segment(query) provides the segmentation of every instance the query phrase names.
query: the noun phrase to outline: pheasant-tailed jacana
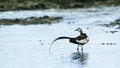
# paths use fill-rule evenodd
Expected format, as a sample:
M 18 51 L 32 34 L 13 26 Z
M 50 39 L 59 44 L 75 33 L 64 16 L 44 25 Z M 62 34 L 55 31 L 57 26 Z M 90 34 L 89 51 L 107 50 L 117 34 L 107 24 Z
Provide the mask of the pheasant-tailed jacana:
M 81 44 L 81 50 L 83 53 L 83 45 L 87 43 L 88 43 L 89 40 L 87 34 L 85 32 L 84 34 L 81 28 L 76 28 L 78 29 L 74 30 L 80 32 L 80 36 L 74 37 L 76 38 L 66 37 L 59 37 L 54 40 L 49 48 L 49 53 L 51 48 L 51 47 L 54 42 L 61 39 L 69 39 L 70 43 L 73 43 L 78 45 L 77 48 L 78 53 L 79 51 L 79 47 Z

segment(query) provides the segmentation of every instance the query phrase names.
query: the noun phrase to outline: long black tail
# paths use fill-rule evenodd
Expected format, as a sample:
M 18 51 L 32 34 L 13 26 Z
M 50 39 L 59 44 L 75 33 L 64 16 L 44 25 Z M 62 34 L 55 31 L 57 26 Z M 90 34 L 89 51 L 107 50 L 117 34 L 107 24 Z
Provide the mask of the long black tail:
M 50 51 L 53 43 L 58 40 L 63 39 L 72 39 L 69 37 L 59 37 L 55 39 L 51 44 L 49 48 L 49 53 L 52 53 Z

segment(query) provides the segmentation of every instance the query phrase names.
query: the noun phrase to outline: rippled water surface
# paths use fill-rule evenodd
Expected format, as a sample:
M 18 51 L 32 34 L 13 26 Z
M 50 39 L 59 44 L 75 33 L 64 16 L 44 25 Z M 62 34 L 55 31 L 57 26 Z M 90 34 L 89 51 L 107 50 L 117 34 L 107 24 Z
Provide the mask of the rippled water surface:
M 61 16 L 64 18 L 61 22 L 49 25 L 30 25 L 24 26 L 20 25 L 4 26 L 0 26 L 0 68 L 62 68 L 112 68 L 119 68 L 120 66 L 119 59 L 120 61 L 120 34 L 120 30 L 114 28 L 118 26 L 116 26 L 112 28 L 111 27 L 107 27 L 99 26 L 99 24 L 102 24 L 109 23 L 119 18 L 120 18 L 120 8 L 119 6 L 117 7 L 104 7 L 98 8 L 78 9 L 71 9 L 61 10 L 55 9 L 43 10 L 23 11 L 14 11 L 0 12 L 0 19 L 4 19 L 9 18 L 13 19 L 16 18 L 24 18 L 32 16 L 42 16 L 46 15 L 51 16 Z M 62 36 L 75 37 L 79 35 L 79 32 L 73 31 L 80 26 L 87 35 L 88 35 L 90 40 L 89 43 L 84 46 L 84 50 L 83 53 L 78 54 L 76 49 L 77 45 L 71 43 L 70 44 L 68 40 L 62 40 L 56 41 L 53 45 L 51 50 L 51 54 L 49 54 L 49 47 L 52 41 L 56 38 L 60 36 Z M 118 31 L 114 33 L 109 32 L 112 31 Z

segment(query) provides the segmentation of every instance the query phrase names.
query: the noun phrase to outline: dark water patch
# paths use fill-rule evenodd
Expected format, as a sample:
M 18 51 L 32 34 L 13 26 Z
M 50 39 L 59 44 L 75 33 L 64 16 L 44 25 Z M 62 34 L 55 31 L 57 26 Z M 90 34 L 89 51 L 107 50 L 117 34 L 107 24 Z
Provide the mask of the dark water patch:
M 41 42 L 41 40 L 38 41 Z
M 41 43 L 41 45 L 44 45 L 44 43 Z
M 114 30 L 112 31 L 106 31 L 106 33 L 112 33 L 113 34 L 119 32 L 119 31 Z
M 109 43 L 101 43 L 101 45 L 116 45 L 116 43 L 111 43 L 113 42 Z
M 112 27 L 117 26 L 116 29 L 120 29 L 120 19 L 116 19 L 115 21 L 111 22 L 108 24 L 100 24 L 103 26 L 108 27 Z
M 44 45 L 45 44 L 42 40 L 38 40 L 40 44 L 40 45 Z
M 68 24 L 75 24 L 74 20 L 73 22 L 68 22 Z
M 0 21 L 0 25 L 12 25 L 16 24 L 25 25 L 38 24 L 50 24 L 58 22 L 62 19 L 64 18 L 60 17 L 54 17 L 45 16 L 41 17 L 30 17 L 23 19 L 1 19 Z

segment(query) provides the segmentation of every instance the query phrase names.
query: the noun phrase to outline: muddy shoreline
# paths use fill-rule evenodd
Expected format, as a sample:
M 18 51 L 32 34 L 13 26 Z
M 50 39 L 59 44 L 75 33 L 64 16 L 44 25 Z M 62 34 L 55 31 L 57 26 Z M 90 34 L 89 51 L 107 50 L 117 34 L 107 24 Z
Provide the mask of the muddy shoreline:
M 15 25 L 13 24 L 25 25 L 38 24 L 48 24 L 57 23 L 62 19 L 64 18 L 60 17 L 54 17 L 45 16 L 41 17 L 30 17 L 23 19 L 1 19 L 0 21 L 0 25 Z

